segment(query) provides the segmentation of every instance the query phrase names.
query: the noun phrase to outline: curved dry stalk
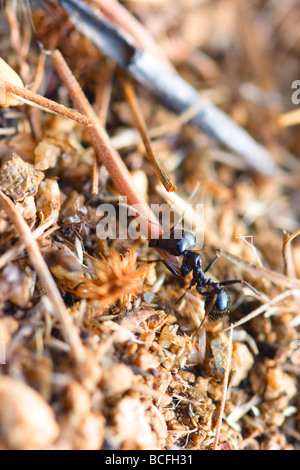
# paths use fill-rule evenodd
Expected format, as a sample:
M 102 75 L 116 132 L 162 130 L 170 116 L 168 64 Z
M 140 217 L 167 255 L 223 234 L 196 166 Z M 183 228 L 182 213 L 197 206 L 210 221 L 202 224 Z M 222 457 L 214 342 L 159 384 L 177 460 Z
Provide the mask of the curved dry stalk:
M 85 360 L 85 351 L 80 338 L 79 334 L 65 305 L 55 282 L 41 253 L 38 244 L 31 231 L 27 223 L 19 213 L 11 200 L 0 189 L 0 204 L 7 214 L 12 223 L 23 240 L 25 246 L 32 264 L 36 271 L 51 303 L 55 314 L 61 325 L 63 336 L 70 346 L 74 359 L 78 362 Z
M 132 83 L 124 76 L 126 75 L 121 75 L 124 93 L 133 115 L 134 121 L 143 141 L 147 157 L 156 173 L 159 179 L 165 188 L 169 192 L 173 192 L 177 189 L 175 185 L 166 171 L 161 164 L 156 158 L 153 151 L 148 130 L 141 109 Z
M 285 231 L 284 234 L 284 240 L 282 248 L 282 252 L 284 264 L 284 267 L 285 273 L 295 275 L 295 268 L 293 264 L 293 262 L 290 243 L 300 234 L 300 230 L 297 231 L 293 233 L 294 234 L 288 235 Z

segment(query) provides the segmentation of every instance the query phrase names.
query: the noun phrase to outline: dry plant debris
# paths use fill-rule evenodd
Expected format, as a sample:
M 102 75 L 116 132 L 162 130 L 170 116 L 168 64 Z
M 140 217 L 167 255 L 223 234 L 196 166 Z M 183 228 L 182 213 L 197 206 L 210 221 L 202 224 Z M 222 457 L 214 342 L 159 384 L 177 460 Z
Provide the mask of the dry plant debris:
M 250 170 L 242 159 L 187 124 L 198 109 L 176 116 L 167 111 L 140 86 L 126 81 L 96 47 L 76 30 L 56 1 L 46 2 L 48 9 L 32 8 L 34 31 L 29 16 L 19 17 L 8 0 L 0 13 L 0 87 L 11 81 L 6 91 L 36 100 L 41 106 L 53 103 L 66 113 L 58 116 L 20 103 L 11 93 L 0 110 L 0 449 L 183 449 L 194 450 L 219 449 L 299 449 L 300 297 L 299 124 L 291 102 L 292 84 L 299 76 L 299 10 L 297 2 L 237 2 L 233 0 L 205 1 L 116 2 L 86 1 L 89 6 L 101 9 L 105 17 L 134 38 L 132 42 L 176 70 L 190 84 L 242 126 L 276 158 L 277 173 L 272 179 Z M 231 317 L 215 323 L 207 319 L 195 338 L 204 312 L 203 298 L 193 289 L 168 313 L 189 282 L 174 276 L 161 264 L 143 263 L 158 257 L 143 239 L 98 238 L 96 229 L 104 214 L 96 210 L 101 203 L 113 203 L 118 213 L 119 193 L 142 203 L 141 213 L 154 221 L 148 203 L 174 203 L 180 216 L 193 193 L 193 203 L 205 204 L 205 241 L 202 253 L 207 264 L 219 248 L 221 256 L 210 274 L 215 280 L 244 279 L 260 291 L 261 297 L 239 286 L 231 287 Z M 156 175 L 166 175 L 177 187 L 176 193 L 166 193 Z M 52 59 L 39 50 L 37 40 L 47 49 L 55 52 Z M 142 217 L 144 234 L 151 227 Z M 146 146 L 150 161 L 144 159 Z M 189 206 L 187 216 L 195 215 Z M 155 224 L 157 235 L 163 230 Z

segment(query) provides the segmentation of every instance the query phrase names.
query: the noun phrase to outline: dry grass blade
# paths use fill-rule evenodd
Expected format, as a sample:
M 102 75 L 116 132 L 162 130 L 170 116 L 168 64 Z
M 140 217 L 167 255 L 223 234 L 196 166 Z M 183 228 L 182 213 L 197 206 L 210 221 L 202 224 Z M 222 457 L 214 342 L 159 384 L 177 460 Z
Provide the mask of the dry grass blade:
M 214 441 L 213 446 L 213 450 L 217 450 L 219 442 L 222 422 L 228 391 L 229 377 L 231 364 L 232 352 L 232 337 L 233 329 L 232 324 L 230 328 L 230 333 L 228 347 L 226 367 L 223 384 L 223 391 L 222 400 L 220 406 L 219 414 L 217 422 Z
M 62 332 L 72 351 L 73 356 L 76 361 L 83 361 L 85 357 L 85 352 L 79 336 L 77 328 L 74 325 L 72 319 L 69 314 L 54 280 L 41 253 L 38 245 L 28 225 L 18 212 L 10 199 L 0 190 L 0 203 L 18 232 L 24 243 L 28 252 L 31 261 L 36 271 L 53 307 L 54 312 L 61 324 Z
M 253 311 L 249 314 L 245 316 L 240 320 L 233 324 L 233 328 L 235 328 L 244 324 L 261 314 L 265 312 L 268 308 L 273 306 L 282 301 L 293 295 L 300 295 L 299 291 L 295 290 L 288 290 L 284 292 L 275 297 L 271 300 L 265 303 Z M 226 331 L 230 328 L 227 328 L 222 331 Z
M 300 110 L 297 109 L 297 110 L 292 111 L 281 115 L 278 120 L 279 125 L 282 127 L 288 127 L 300 124 Z
M 122 81 L 123 85 L 124 93 L 129 104 L 134 118 L 135 124 L 138 129 L 143 141 L 145 148 L 147 157 L 151 163 L 158 177 L 165 188 L 168 192 L 172 192 L 176 190 L 176 187 L 169 176 L 166 171 L 159 162 L 155 156 L 153 152 L 149 135 L 144 118 L 139 105 L 134 88 L 131 82 L 124 76 L 122 76 Z
M 291 278 L 279 273 L 260 266 L 257 266 L 242 259 L 222 249 L 216 250 L 221 256 L 238 265 L 249 272 L 258 277 L 264 278 L 269 280 L 277 285 L 283 286 L 287 288 L 294 289 L 300 289 L 300 280 L 295 278 Z

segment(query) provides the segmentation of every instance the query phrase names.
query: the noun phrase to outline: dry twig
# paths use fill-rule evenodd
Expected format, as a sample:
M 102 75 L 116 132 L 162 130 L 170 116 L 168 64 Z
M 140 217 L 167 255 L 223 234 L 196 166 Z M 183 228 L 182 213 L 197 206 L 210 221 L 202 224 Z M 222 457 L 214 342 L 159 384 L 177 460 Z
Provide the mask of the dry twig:
M 93 121 L 89 118 L 83 115 L 60 104 L 46 98 L 29 90 L 20 87 L 12 84 L 6 81 L 0 79 L 0 88 L 10 95 L 20 97 L 27 101 L 34 103 L 50 111 L 76 121 L 82 124 L 86 124 L 88 126 L 92 126 L 94 125 Z
M 176 187 L 169 176 L 166 171 L 159 162 L 155 156 L 152 148 L 150 138 L 143 115 L 139 106 L 139 105 L 134 88 L 131 82 L 123 76 L 122 79 L 124 93 L 129 104 L 133 115 L 136 126 L 138 129 L 142 138 L 145 148 L 146 154 L 154 169 L 158 177 L 165 188 L 168 192 L 172 192 L 176 190 Z
M 250 313 L 250 314 L 246 315 L 240 320 L 233 324 L 233 328 L 235 328 L 242 325 L 256 317 L 267 311 L 269 307 L 271 307 L 291 296 L 293 295 L 297 295 L 299 296 L 300 294 L 298 290 L 286 290 L 286 291 L 280 294 L 269 301 L 265 303 Z M 227 328 L 222 331 L 226 331 L 230 328 Z

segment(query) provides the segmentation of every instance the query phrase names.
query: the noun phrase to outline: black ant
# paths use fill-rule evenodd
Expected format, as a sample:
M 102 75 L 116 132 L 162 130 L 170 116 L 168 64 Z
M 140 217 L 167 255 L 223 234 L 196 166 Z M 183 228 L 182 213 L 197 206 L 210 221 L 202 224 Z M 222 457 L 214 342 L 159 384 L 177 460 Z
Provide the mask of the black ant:
M 164 234 L 162 238 L 158 239 L 151 239 L 149 242 L 149 247 L 157 248 L 167 252 L 172 255 L 177 256 L 183 256 L 181 267 L 179 274 L 166 260 L 160 260 L 172 273 L 180 277 L 186 277 L 191 271 L 193 276 L 190 285 L 181 297 L 175 303 L 171 311 L 173 310 L 178 303 L 191 288 L 195 286 L 199 294 L 205 297 L 205 315 L 199 328 L 200 329 L 207 315 L 212 320 L 220 320 L 229 313 L 230 303 L 230 297 L 228 291 L 222 286 L 227 286 L 235 284 L 243 284 L 250 288 L 255 294 L 260 295 L 258 291 L 244 280 L 231 280 L 220 282 L 215 282 L 206 276 L 206 273 L 220 257 L 218 253 L 205 269 L 203 269 L 202 255 L 192 250 L 196 245 L 196 239 L 192 233 L 181 230 L 175 230 L 173 229 L 169 232 Z

